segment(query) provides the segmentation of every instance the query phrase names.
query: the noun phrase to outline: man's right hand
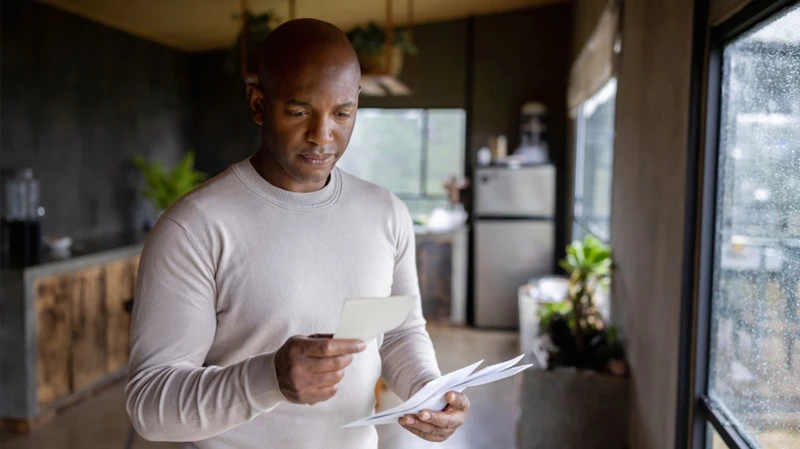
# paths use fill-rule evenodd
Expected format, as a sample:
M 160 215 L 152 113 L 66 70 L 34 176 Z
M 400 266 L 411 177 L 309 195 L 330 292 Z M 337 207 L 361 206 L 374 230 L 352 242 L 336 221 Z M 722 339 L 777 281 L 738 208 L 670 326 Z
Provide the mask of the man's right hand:
M 352 362 L 353 354 L 364 351 L 367 345 L 361 340 L 349 339 L 333 339 L 331 335 L 323 335 L 318 334 L 310 336 L 295 336 L 286 341 L 275 355 L 275 366 L 278 382 L 281 392 L 287 400 L 294 403 L 311 405 L 328 400 L 336 394 L 338 386 L 344 375 L 344 369 Z

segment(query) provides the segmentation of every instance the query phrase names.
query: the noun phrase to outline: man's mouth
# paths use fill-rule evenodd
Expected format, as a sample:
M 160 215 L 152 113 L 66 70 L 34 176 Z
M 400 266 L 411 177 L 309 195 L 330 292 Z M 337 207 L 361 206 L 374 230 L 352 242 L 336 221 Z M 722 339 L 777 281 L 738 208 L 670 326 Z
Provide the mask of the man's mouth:
M 304 162 L 310 165 L 315 166 L 325 166 L 330 164 L 334 159 L 334 155 L 332 154 L 314 155 L 316 154 L 302 154 L 300 155 Z

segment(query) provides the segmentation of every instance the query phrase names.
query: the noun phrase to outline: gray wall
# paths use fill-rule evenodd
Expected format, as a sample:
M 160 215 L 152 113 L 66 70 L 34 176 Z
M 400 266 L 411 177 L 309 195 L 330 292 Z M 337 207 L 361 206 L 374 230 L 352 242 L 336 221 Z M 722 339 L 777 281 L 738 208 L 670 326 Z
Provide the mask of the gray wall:
M 3 0 L 1 14 L 0 74 L 2 83 L 0 132 L 1 136 L 0 159 L 3 169 L 30 167 L 41 182 L 42 203 L 47 212 L 43 222 L 43 233 L 88 237 L 122 232 L 139 227 L 150 212 L 150 205 L 137 197 L 141 179 L 131 161 L 135 154 L 151 155 L 170 165 L 187 149 L 191 106 L 186 84 L 188 57 L 184 54 L 30 0 Z
M 191 148 L 196 151 L 198 169 L 212 176 L 218 174 L 234 163 L 246 158 L 258 149 L 260 142 L 260 128 L 251 117 L 245 91 L 245 86 L 240 76 L 228 70 L 228 52 L 224 50 L 190 55 L 189 60 L 189 83 L 193 104 L 193 115 L 191 139 Z
M 629 447 L 645 449 L 665 449 L 675 447 L 679 368 L 678 364 L 686 188 L 693 7 L 693 0 L 626 2 L 622 19 L 623 45 L 618 77 L 615 148 L 613 172 L 611 240 L 616 266 L 613 282 L 612 305 L 615 319 L 626 335 L 627 358 L 630 364 L 632 384 Z M 606 0 L 583 0 L 575 9 L 576 18 L 575 39 L 586 40 Z
M 509 152 L 519 144 L 520 107 L 527 101 L 542 101 L 548 106 L 547 133 L 551 160 L 555 163 L 557 176 L 556 197 L 556 257 L 563 258 L 565 241 L 566 178 L 567 130 L 566 93 L 570 63 L 571 23 L 571 4 L 564 3 L 506 13 L 476 17 L 474 21 L 473 68 L 470 143 L 468 161 L 474 162 L 477 150 L 488 143 L 489 136 L 504 133 L 508 138 Z

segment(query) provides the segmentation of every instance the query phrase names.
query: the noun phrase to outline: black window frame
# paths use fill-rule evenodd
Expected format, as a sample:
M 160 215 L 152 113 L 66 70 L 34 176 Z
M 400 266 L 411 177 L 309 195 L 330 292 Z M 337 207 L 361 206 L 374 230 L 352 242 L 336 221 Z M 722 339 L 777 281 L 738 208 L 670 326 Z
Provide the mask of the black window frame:
M 716 259 L 715 236 L 717 220 L 717 185 L 722 85 L 723 53 L 725 46 L 770 18 L 798 4 L 799 0 L 754 0 L 721 24 L 710 29 L 709 37 L 705 108 L 705 125 L 700 115 L 701 103 L 702 64 L 697 62 L 703 60 L 708 13 L 708 1 L 698 1 L 695 10 L 695 40 L 693 51 L 693 63 L 690 123 L 690 166 L 688 172 L 686 239 L 685 244 L 683 303 L 682 307 L 679 400 L 676 448 L 702 449 L 706 448 L 708 427 L 712 427 L 730 449 L 760 449 L 759 445 L 744 432 L 734 417 L 726 410 L 725 406 L 708 396 L 714 263 Z M 705 131 L 702 154 L 699 150 L 701 126 Z M 695 209 L 699 186 L 700 210 Z M 696 181 L 702 166 L 702 181 Z M 695 252 L 695 244 L 699 245 L 699 251 Z

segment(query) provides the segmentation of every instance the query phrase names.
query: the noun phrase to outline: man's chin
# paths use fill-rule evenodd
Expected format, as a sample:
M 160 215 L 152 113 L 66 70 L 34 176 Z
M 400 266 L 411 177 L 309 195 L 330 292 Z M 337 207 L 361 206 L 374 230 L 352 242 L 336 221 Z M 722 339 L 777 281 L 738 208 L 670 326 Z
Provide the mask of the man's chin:
M 334 166 L 333 165 L 326 167 L 322 167 L 310 169 L 309 167 L 303 167 L 303 169 L 296 172 L 296 176 L 293 177 L 298 181 L 305 184 L 311 184 L 326 183 Z

